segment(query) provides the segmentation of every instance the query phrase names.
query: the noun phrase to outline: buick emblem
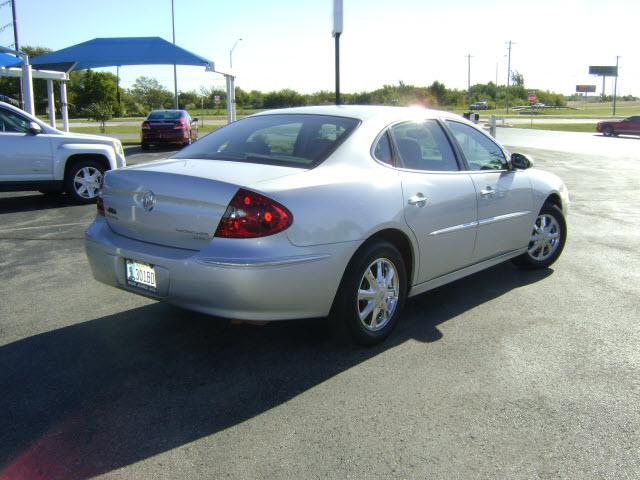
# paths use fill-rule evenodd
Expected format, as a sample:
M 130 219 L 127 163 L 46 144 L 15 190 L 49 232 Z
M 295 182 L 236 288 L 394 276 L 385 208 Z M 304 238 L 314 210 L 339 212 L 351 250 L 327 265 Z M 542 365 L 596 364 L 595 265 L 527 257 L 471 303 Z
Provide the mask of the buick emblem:
M 156 203 L 156 200 L 155 195 L 152 191 L 148 191 L 143 195 L 142 200 L 142 204 L 143 208 L 147 211 L 151 211 L 154 207 Z

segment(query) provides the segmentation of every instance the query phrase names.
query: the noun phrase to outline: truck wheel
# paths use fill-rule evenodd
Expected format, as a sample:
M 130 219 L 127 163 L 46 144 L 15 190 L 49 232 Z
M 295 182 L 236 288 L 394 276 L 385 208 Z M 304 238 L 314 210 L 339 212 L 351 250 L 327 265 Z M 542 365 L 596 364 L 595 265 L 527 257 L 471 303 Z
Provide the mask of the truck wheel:
M 75 162 L 68 169 L 65 180 L 65 191 L 73 201 L 86 204 L 95 202 L 100 186 L 105 169 L 104 164 L 97 160 L 88 159 Z

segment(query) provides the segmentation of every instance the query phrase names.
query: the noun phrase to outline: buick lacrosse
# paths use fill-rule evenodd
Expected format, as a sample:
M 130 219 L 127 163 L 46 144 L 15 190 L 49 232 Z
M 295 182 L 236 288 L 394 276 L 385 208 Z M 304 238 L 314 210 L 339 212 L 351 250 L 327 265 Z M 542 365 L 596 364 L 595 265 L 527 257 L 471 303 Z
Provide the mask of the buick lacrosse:
M 529 156 L 508 152 L 475 125 L 454 114 L 415 108 L 356 106 L 322 106 L 285 109 L 260 113 L 220 128 L 166 160 L 109 171 L 105 174 L 95 222 L 86 230 L 85 247 L 94 277 L 105 284 L 208 314 L 237 319 L 268 320 L 327 317 L 334 330 L 360 344 L 375 344 L 387 337 L 397 323 L 406 299 L 510 259 L 523 268 L 547 268 L 561 255 L 567 235 L 568 192 L 560 178 L 533 168 Z

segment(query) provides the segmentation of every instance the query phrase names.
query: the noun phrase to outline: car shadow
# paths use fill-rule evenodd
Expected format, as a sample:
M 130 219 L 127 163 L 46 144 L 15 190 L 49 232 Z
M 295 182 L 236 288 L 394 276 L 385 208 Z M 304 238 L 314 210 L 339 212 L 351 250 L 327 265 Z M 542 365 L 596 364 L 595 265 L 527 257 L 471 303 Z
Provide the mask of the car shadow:
M 17 192 L 14 194 L 3 194 L 0 198 L 0 214 L 11 213 L 18 213 L 42 210 L 54 209 L 78 206 L 80 204 L 73 202 L 66 194 L 44 194 L 33 192 Z
M 274 322 L 265 326 L 236 325 L 159 303 L 88 321 L 20 340 L 0 348 L 0 479 L 37 478 L 77 480 L 91 477 L 123 467 L 231 427 L 276 407 L 311 388 L 406 341 L 433 342 L 443 338 L 438 326 L 475 307 L 522 286 L 543 280 L 553 271 L 520 272 L 510 264 L 504 264 L 409 300 L 401 323 L 387 343 L 368 349 L 336 346 L 327 334 L 324 319 Z
M 627 140 L 640 140 L 640 136 L 628 135 L 621 134 L 613 136 L 614 137 L 609 137 L 603 134 L 595 134 L 592 136 L 595 136 L 601 138 L 615 138 Z

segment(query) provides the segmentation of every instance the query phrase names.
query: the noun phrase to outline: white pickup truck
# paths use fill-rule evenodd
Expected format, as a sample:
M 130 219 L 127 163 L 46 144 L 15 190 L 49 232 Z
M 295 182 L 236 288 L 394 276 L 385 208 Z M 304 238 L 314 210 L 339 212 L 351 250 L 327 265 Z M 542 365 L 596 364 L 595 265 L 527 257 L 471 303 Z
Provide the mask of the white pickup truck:
M 124 167 L 126 162 L 122 145 L 119 140 L 101 136 L 62 132 L 47 125 L 31 115 L 4 102 L 0 102 L 0 191 L 16 191 L 37 190 L 44 193 L 65 192 L 76 202 L 89 203 L 95 201 L 103 174 L 107 170 Z

